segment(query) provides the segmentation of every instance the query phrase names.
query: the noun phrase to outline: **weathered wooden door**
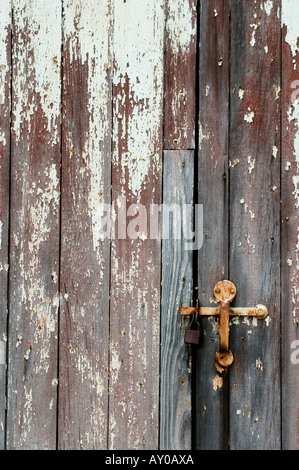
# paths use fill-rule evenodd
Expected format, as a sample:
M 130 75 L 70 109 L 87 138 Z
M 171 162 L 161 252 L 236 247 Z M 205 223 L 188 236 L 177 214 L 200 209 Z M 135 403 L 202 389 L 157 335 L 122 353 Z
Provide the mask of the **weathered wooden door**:
M 0 8 L 0 421 L 0 446 L 5 449 L 107 449 L 111 450 L 270 449 L 299 449 L 299 334 L 298 330 L 299 238 L 298 220 L 299 198 L 299 3 L 295 0 L 71 0 L 2 0 Z M 215 368 L 214 357 L 219 345 L 219 323 L 214 316 L 200 318 L 200 343 L 191 347 L 183 342 L 189 320 L 179 315 L 180 306 L 191 307 L 198 297 L 201 307 L 214 307 L 213 286 L 220 280 L 229 279 L 238 287 L 234 307 L 268 306 L 269 316 L 263 321 L 250 317 L 231 318 L 229 339 L 235 362 L 224 374 Z

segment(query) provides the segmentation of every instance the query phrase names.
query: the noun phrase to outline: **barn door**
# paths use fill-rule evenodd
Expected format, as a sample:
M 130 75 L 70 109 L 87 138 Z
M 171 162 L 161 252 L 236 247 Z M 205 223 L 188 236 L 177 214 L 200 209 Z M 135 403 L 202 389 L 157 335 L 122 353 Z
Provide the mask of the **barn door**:
M 197 449 L 298 449 L 298 405 L 295 398 L 298 385 L 298 212 L 298 82 L 298 4 L 294 1 L 228 1 L 212 0 L 198 3 L 197 72 L 197 92 L 198 116 L 194 159 L 195 203 L 203 204 L 202 245 L 192 258 L 193 288 L 197 286 L 191 304 L 185 296 L 191 285 L 170 284 L 170 267 L 188 267 L 187 256 L 164 244 L 162 278 L 165 295 L 162 300 L 162 350 L 162 386 L 173 363 L 171 342 L 165 340 L 170 314 L 166 317 L 163 310 L 168 298 L 173 301 L 166 308 L 176 310 L 171 293 L 176 291 L 178 302 L 189 308 L 198 297 L 200 307 L 215 307 L 214 287 L 219 280 L 229 279 L 238 289 L 232 307 L 252 307 L 263 303 L 270 313 L 263 321 L 251 316 L 230 316 L 229 345 L 234 357 L 234 363 L 224 372 L 214 366 L 215 354 L 219 348 L 220 321 L 218 316 L 200 316 L 201 336 L 198 346 L 191 346 L 192 367 L 188 366 L 186 357 L 177 355 L 176 370 L 173 374 L 180 386 L 180 392 L 175 395 L 179 404 L 189 404 L 185 396 L 189 383 L 180 368 L 192 371 L 190 411 L 192 426 L 192 448 Z M 182 151 L 172 154 L 177 163 L 170 163 L 170 152 L 164 154 L 164 170 L 169 177 L 164 184 L 166 194 L 174 200 L 178 183 L 174 176 L 174 165 L 181 165 Z M 186 425 L 181 407 L 175 414 L 174 407 L 162 397 L 162 426 L 167 422 L 178 426 L 168 408 L 180 419 L 181 431 L 179 444 L 186 444 Z M 165 446 L 170 445 L 169 436 L 178 437 L 164 426 L 162 436 L 168 436 Z M 177 279 L 191 279 L 180 270 L 176 271 Z M 185 149 L 184 161 L 190 172 L 189 155 Z M 181 179 L 180 187 L 186 190 L 189 186 Z M 184 341 L 182 335 L 177 337 L 178 343 Z M 186 330 L 183 317 L 180 327 Z
M 214 285 L 220 280 L 226 278 L 235 283 L 238 292 L 233 305 L 240 307 L 252 307 L 259 303 L 267 305 L 269 316 L 263 321 L 248 317 L 230 319 L 230 347 L 234 355 L 234 362 L 227 373 L 221 374 L 213 367 L 213 358 L 219 342 L 219 325 L 214 318 L 202 320 L 202 342 L 196 353 L 194 395 L 194 446 L 199 449 L 265 449 L 298 448 L 298 407 L 295 403 L 296 388 L 298 384 L 298 366 L 294 354 L 298 338 L 298 166 L 298 101 L 294 91 L 298 84 L 295 80 L 298 61 L 298 4 L 293 1 L 212 1 L 199 3 L 199 114 L 198 145 L 198 197 L 204 208 L 203 230 L 204 236 L 202 249 L 198 253 L 197 264 L 199 299 L 204 306 L 210 305 Z

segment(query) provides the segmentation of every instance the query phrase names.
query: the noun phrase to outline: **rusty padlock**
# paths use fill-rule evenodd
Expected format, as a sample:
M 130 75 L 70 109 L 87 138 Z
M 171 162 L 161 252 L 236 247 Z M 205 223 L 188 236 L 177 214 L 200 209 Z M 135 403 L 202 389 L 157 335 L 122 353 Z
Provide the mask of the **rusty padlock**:
M 185 344 L 199 344 L 200 334 L 200 329 L 199 322 L 193 319 L 192 319 L 189 324 L 185 334 L 185 341 L 184 339 Z

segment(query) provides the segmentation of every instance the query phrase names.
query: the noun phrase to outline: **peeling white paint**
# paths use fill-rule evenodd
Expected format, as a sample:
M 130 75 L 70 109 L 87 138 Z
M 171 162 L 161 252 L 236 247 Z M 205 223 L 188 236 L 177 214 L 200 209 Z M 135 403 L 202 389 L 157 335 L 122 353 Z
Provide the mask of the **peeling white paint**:
M 293 58 L 294 56 L 295 58 L 299 50 L 298 46 L 299 28 L 298 2 L 298 0 L 282 0 L 281 23 L 281 27 L 286 26 L 286 35 L 285 40 L 290 46 Z
M 238 97 L 239 95 L 240 100 L 243 100 L 244 96 L 245 90 L 241 88 L 239 88 Z
M 244 120 L 249 123 L 252 123 L 253 121 L 254 115 L 255 115 L 253 111 L 252 112 L 250 108 L 248 108 L 248 112 L 244 115 Z
M 121 124 L 114 119 L 114 147 L 113 160 L 115 165 L 121 165 L 121 174 L 120 185 L 126 186 L 136 198 L 136 203 L 140 202 L 141 193 L 151 171 L 160 171 L 160 149 L 158 144 L 161 126 L 161 109 L 163 97 L 163 57 L 164 23 L 163 1 L 151 2 L 147 0 L 143 2 L 142 8 L 136 8 L 135 2 L 117 2 L 114 18 L 114 47 L 115 63 L 113 79 L 114 89 L 119 91 L 114 100 L 114 114 L 124 114 Z M 190 41 L 190 33 L 185 39 L 185 34 L 182 29 L 179 50 L 182 54 L 186 43 Z M 184 2 L 182 15 L 190 19 L 190 12 L 189 3 Z M 179 34 L 177 23 L 174 27 L 173 34 Z M 169 28 L 172 29 L 170 18 Z M 134 24 L 134 28 L 127 27 Z M 150 149 L 154 143 L 154 150 Z M 129 92 L 127 97 L 125 91 Z
M 102 2 L 100 8 L 97 1 L 84 2 L 77 0 L 66 3 L 64 11 L 64 25 L 65 41 L 69 44 L 70 59 L 71 63 L 77 61 L 86 67 L 87 75 L 88 100 L 87 104 L 89 113 L 88 128 L 85 137 L 84 148 L 82 157 L 85 163 L 85 172 L 89 178 L 88 205 L 93 237 L 93 247 L 98 256 L 99 265 L 102 261 L 101 248 L 102 231 L 101 218 L 103 214 L 103 203 L 109 203 L 109 201 L 103 201 L 104 183 L 105 177 L 103 161 L 110 145 L 110 111 L 107 103 L 110 98 L 110 86 L 107 79 L 111 64 L 111 33 L 113 9 L 110 0 Z M 76 27 L 73 26 L 76 21 Z
M 7 102 L 5 94 L 5 85 L 9 84 L 8 85 L 8 90 L 10 87 L 10 82 L 9 63 L 10 59 L 7 54 L 9 37 L 8 39 L 9 28 L 11 23 L 11 0 L 2 0 L 1 3 L 0 26 L 1 35 L 0 38 L 0 107 L 0 111 L 3 117 L 5 112 L 7 113 L 7 119 L 9 119 L 9 109 L 6 105 L 3 110 L 2 106 Z M 6 146 L 8 137 L 5 130 L 0 128 L 0 145 Z
M 266 12 L 266 13 L 268 17 L 271 13 L 273 6 L 273 2 L 272 0 L 268 0 L 263 3 L 261 3 L 260 8 Z
M 279 85 L 278 84 L 275 88 L 275 94 L 276 100 L 279 99 L 279 94 L 280 96 L 281 89 Z
M 194 13 L 190 7 L 190 3 L 183 0 L 173 0 L 167 4 L 167 21 L 166 26 L 168 35 L 171 41 L 172 47 L 172 52 L 176 55 L 189 53 L 190 43 L 195 40 L 196 34 L 196 21 L 194 21 Z M 192 8 L 196 9 L 195 4 Z
M 272 149 L 272 155 L 276 160 L 278 152 L 278 147 L 274 145 Z
M 250 156 L 248 156 L 248 161 L 249 169 L 248 167 L 249 174 L 251 174 L 255 167 L 255 158 L 254 158 Z
M 256 23 L 250 24 L 250 27 L 253 28 L 251 36 L 250 44 L 253 48 L 255 46 L 256 42 L 256 30 L 260 27 L 260 23 L 259 21 Z
M 299 208 L 299 100 L 295 100 L 289 108 L 287 112 L 288 121 L 294 125 L 296 129 L 294 140 L 294 146 L 293 155 L 294 155 L 297 168 L 296 174 L 292 178 L 294 189 L 293 193 L 295 200 L 295 204 L 296 208 Z M 291 165 L 289 161 L 285 169 L 290 168 Z
M 13 123 L 13 129 L 17 141 L 21 140 L 21 134 L 26 122 L 30 133 L 32 117 L 41 106 L 47 124 L 47 130 L 51 135 L 50 146 L 57 143 L 60 130 L 60 63 L 61 41 L 61 2 L 57 0 L 31 0 L 27 3 L 18 1 L 14 1 L 14 22 L 18 39 L 14 44 L 14 56 L 17 57 L 16 68 L 17 79 L 13 81 L 14 90 Z M 30 31 L 30 41 L 28 41 L 28 31 Z M 43 12 L 43 21 L 41 21 L 41 12 Z M 32 78 L 28 83 L 28 77 Z
M 48 185 L 45 191 L 40 188 L 32 188 L 32 194 L 35 194 L 34 201 L 30 208 L 30 216 L 32 229 L 30 233 L 31 238 L 28 244 L 29 249 L 32 254 L 37 252 L 41 243 L 47 240 L 48 237 L 52 230 L 52 226 L 49 222 L 48 216 L 58 211 L 59 207 L 60 192 L 59 183 L 59 179 L 57 173 L 56 165 L 52 164 L 49 169 L 45 169 L 45 175 L 48 179 Z

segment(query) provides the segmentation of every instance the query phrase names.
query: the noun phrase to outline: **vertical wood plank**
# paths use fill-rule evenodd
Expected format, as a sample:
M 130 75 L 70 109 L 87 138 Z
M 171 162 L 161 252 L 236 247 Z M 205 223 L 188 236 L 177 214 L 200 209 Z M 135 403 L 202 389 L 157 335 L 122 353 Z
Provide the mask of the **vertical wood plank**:
M 282 281 L 281 285 L 282 303 L 282 448 L 290 450 L 299 450 L 299 411 L 298 400 L 299 378 L 298 370 L 299 356 L 299 231 L 299 123 L 299 82 L 298 78 L 299 56 L 298 38 L 299 34 L 299 4 L 293 0 L 282 0 L 282 25 L 283 29 L 282 46 L 282 158 L 281 166 L 282 182 L 282 248 L 281 255 Z
M 198 276 L 199 298 L 202 306 L 207 306 L 211 303 L 215 284 L 228 276 L 228 147 L 229 59 L 229 9 L 227 1 L 214 0 L 207 2 L 201 2 L 200 11 L 199 93 L 198 191 L 199 203 L 203 203 L 203 246 L 198 254 Z M 218 347 L 218 340 L 216 319 L 203 319 L 201 343 L 196 358 L 195 413 L 197 420 L 195 428 L 195 448 L 200 449 L 227 449 L 227 379 L 219 376 L 214 366 L 214 357 Z
M 89 2 L 71 1 L 65 2 L 64 13 L 63 113 L 61 249 L 61 274 L 60 279 L 61 295 L 59 389 L 59 409 L 58 444 L 60 449 L 107 449 L 108 395 L 109 292 L 110 240 L 104 237 L 101 228 L 102 204 L 110 204 L 111 170 L 111 121 L 112 99 L 111 65 L 112 7 L 110 0 L 100 2 L 93 0 Z
M 234 356 L 234 363 L 230 370 L 230 449 L 280 449 L 280 443 L 280 274 L 280 72 L 281 49 L 280 44 L 280 0 L 270 1 L 242 2 L 231 0 L 231 84 L 230 159 L 232 163 L 230 174 L 230 278 L 237 286 L 235 305 L 253 306 L 260 302 L 269 308 L 269 316 L 264 322 L 253 319 L 233 322 L 230 337 L 230 346 Z
M 150 204 L 161 204 L 161 169 L 163 96 L 164 0 L 153 1 L 145 0 L 140 8 L 131 0 L 114 0 L 114 36 L 113 121 L 113 149 L 112 192 L 113 202 L 122 197 L 129 211 L 128 224 L 119 224 L 123 210 L 115 204 L 117 215 L 117 229 L 115 238 L 112 242 L 111 257 L 110 371 L 109 418 L 109 449 L 158 449 L 159 377 L 160 302 L 160 267 L 161 255 L 160 240 L 151 238 L 147 226 Z M 133 204 L 139 204 L 139 211 L 137 206 L 129 208 Z M 128 228 L 128 233 L 123 233 L 123 228 Z
M 31 0 L 15 0 L 13 13 L 14 31 L 13 40 L 12 127 L 10 266 L 9 330 L 8 393 L 7 428 L 7 449 L 53 449 L 56 445 L 57 352 L 57 324 L 59 300 L 58 288 L 59 240 L 59 214 L 60 118 L 61 1 Z
M 160 450 L 191 450 L 191 350 L 184 342 L 184 338 L 189 319 L 179 317 L 179 309 L 181 305 L 190 306 L 192 302 L 193 282 L 193 251 L 186 249 L 186 229 L 192 230 L 192 227 L 183 226 L 188 222 L 183 219 L 184 205 L 193 205 L 194 193 L 194 151 L 164 151 L 163 174 L 163 203 L 166 207 L 165 216 L 169 221 L 167 209 L 174 207 L 172 223 L 169 228 L 169 238 L 162 241 L 162 282 L 161 305 L 161 364 L 160 368 L 161 380 L 160 405 Z M 176 239 L 176 235 L 173 222 L 177 210 L 181 225 L 180 239 Z
M 195 79 L 196 75 L 196 48 L 197 26 L 197 0 L 168 0 L 166 3 L 166 27 L 165 50 L 165 91 L 164 114 L 164 149 L 194 149 L 195 145 L 195 115 L 196 93 Z
M 0 27 L 0 189 L 0 294 L 0 449 L 5 449 L 5 430 L 6 424 L 5 419 L 6 397 L 6 356 L 7 334 L 7 308 L 8 268 L 8 248 L 9 226 L 9 180 L 10 158 L 10 122 L 11 100 L 10 94 L 11 90 L 11 4 L 11 0 L 6 0 L 1 4 Z

